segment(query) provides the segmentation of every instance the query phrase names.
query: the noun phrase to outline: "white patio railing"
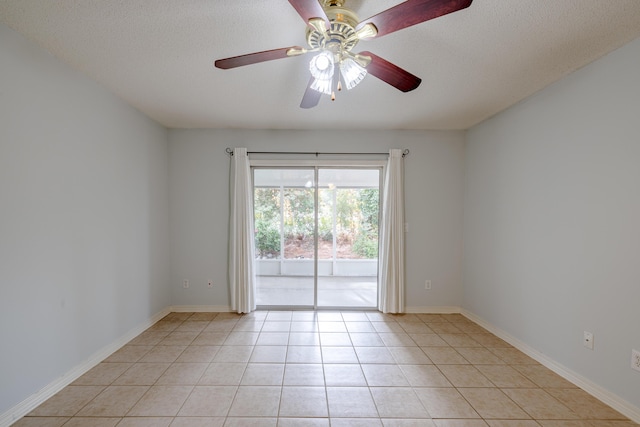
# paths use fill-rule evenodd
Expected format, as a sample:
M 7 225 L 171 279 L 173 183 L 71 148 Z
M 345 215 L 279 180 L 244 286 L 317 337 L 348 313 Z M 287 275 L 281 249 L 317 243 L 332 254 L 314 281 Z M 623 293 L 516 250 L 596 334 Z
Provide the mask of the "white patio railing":
M 378 262 L 374 259 L 323 259 L 318 261 L 318 276 L 377 276 Z M 314 276 L 314 259 L 258 259 L 256 262 L 256 274 L 259 276 Z

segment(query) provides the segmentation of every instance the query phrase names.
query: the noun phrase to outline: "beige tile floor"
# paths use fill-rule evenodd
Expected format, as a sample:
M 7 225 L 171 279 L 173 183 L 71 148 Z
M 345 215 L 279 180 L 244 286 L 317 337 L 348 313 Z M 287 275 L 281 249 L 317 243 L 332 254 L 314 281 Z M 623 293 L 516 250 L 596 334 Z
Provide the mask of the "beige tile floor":
M 171 313 L 19 421 L 14 426 L 104 426 L 315 427 L 410 427 L 620 427 L 637 425 L 461 315 L 416 314 L 386 315 L 376 312 L 341 312 L 259 311 L 246 315 L 227 313 Z

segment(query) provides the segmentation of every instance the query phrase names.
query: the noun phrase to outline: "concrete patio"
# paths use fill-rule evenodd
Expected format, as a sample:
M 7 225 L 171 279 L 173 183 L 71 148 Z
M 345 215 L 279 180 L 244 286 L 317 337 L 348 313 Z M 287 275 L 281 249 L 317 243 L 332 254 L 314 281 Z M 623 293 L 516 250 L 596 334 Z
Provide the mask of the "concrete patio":
M 373 276 L 319 276 L 318 281 L 318 307 L 363 308 L 373 308 L 377 306 L 377 278 Z M 313 288 L 314 280 L 312 276 L 257 276 L 257 305 L 262 306 L 296 306 L 313 307 Z

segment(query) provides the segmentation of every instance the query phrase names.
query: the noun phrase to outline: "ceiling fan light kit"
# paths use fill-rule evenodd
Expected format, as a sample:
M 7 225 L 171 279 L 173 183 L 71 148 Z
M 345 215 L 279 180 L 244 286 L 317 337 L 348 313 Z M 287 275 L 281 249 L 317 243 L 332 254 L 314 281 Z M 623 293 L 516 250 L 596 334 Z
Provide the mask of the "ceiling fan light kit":
M 243 55 L 218 60 L 214 62 L 217 68 L 226 69 L 305 54 L 311 52 L 316 53 L 309 62 L 310 80 L 300 105 L 303 109 L 317 106 L 322 94 L 330 95 L 334 101 L 336 91 L 340 91 L 343 85 L 349 90 L 354 88 L 369 74 L 404 92 L 416 89 L 422 83 L 420 78 L 370 52 L 352 53 L 359 41 L 376 38 L 468 7 L 473 0 L 408 0 L 361 22 L 353 11 L 344 6 L 344 0 L 288 0 L 307 24 L 306 39 L 309 49 L 295 46 Z
M 360 38 L 355 29 L 359 21 L 356 14 L 352 11 L 343 7 L 343 1 L 324 1 L 322 5 L 330 24 L 329 29 L 325 25 L 325 21 L 321 18 L 312 18 L 308 24 L 306 39 L 312 51 L 320 51 L 320 53 L 313 57 L 310 62 L 311 75 L 316 79 L 309 88 L 331 96 L 331 100 L 335 100 L 335 92 L 341 90 L 343 81 L 348 90 L 356 86 L 367 74 L 366 69 L 354 60 L 351 51 L 357 44 Z M 331 67 L 337 70 L 320 74 L 316 71 L 319 63 L 327 68 Z M 326 58 L 331 58 L 328 62 Z M 369 30 L 368 34 L 372 34 Z

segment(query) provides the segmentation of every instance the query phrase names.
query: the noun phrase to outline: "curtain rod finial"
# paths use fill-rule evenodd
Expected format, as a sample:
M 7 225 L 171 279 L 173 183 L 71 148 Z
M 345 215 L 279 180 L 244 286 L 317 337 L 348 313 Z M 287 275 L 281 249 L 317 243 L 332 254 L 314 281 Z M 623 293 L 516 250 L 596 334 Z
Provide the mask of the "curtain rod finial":
M 228 147 L 225 150 L 225 151 L 228 155 L 233 156 L 234 154 L 234 150 L 232 148 Z
M 409 149 L 404 149 L 402 153 L 403 158 L 404 157 L 408 155 L 409 155 L 410 151 Z

